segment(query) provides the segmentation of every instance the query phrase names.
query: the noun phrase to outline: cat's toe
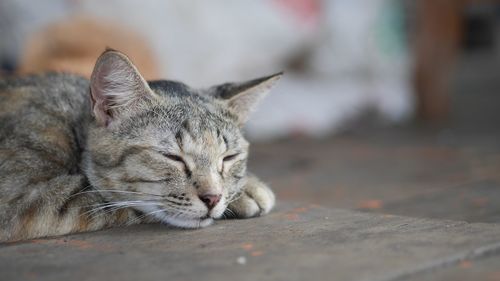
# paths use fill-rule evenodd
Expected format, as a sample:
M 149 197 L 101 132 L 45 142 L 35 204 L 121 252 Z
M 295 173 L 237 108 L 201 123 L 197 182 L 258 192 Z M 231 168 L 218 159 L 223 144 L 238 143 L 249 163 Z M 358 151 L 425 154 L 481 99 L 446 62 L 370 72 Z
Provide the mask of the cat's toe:
M 271 211 L 275 204 L 275 196 L 271 189 L 267 186 L 259 181 L 255 178 L 251 178 L 248 182 L 244 192 L 241 197 L 227 207 L 239 218 L 246 218 L 258 216 L 266 214 Z
M 271 189 L 263 184 L 258 185 L 260 186 L 254 186 L 246 190 L 246 192 L 253 201 L 258 206 L 259 210 L 259 214 L 261 215 L 269 213 L 275 204 L 275 196 Z
M 260 208 L 256 201 L 251 198 L 246 194 L 243 194 L 241 197 L 234 202 L 229 205 L 228 208 L 230 210 L 231 214 L 237 218 L 246 218 L 258 216 L 260 213 Z

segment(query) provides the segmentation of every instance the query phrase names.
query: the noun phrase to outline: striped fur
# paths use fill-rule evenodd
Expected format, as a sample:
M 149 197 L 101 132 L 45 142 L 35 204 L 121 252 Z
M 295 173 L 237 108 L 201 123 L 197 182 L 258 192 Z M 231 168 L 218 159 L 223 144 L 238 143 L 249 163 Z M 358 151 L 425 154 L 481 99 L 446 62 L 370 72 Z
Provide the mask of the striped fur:
M 211 224 L 214 219 L 226 216 L 242 218 L 268 213 L 274 204 L 274 196 L 271 190 L 245 170 L 249 143 L 243 138 L 240 128 L 257 101 L 262 98 L 280 75 L 276 75 L 240 84 L 226 84 L 205 90 L 195 90 L 179 82 L 162 80 L 146 82 L 126 56 L 116 51 L 108 50 L 99 58 L 91 80 L 67 74 L 50 74 L 0 80 L 0 241 L 9 241 L 95 230 L 116 226 L 148 222 L 160 222 L 182 227 L 201 227 Z M 210 210 L 198 197 L 205 193 L 222 194 L 221 201 Z

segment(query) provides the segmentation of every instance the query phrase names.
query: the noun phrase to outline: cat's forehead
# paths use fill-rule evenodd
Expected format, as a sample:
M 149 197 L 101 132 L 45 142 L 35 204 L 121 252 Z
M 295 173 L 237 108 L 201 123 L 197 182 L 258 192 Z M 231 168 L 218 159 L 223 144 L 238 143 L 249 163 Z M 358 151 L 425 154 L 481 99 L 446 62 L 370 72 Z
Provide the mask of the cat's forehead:
M 158 80 L 154 81 L 149 81 L 148 83 L 152 91 L 163 100 L 160 107 L 163 107 L 164 111 L 170 111 L 176 115 L 186 115 L 195 118 L 200 118 L 209 114 L 222 115 L 224 110 L 219 103 L 217 103 L 214 97 L 208 95 L 181 82 L 166 80 Z M 184 121 L 184 116 L 180 116 L 180 121 Z
M 178 97 L 186 96 L 197 95 L 197 91 L 193 89 L 187 85 L 181 82 L 169 80 L 157 80 L 153 81 L 148 81 L 149 87 L 157 94 L 161 96 L 180 96 Z
M 132 116 L 121 124 L 120 129 L 120 134 L 135 138 L 140 138 L 145 135 L 154 135 L 158 136 L 167 135 L 171 136 L 188 133 L 192 138 L 201 140 L 207 139 L 207 135 L 217 135 L 227 136 L 228 139 L 234 139 L 239 137 L 241 133 L 240 129 L 231 113 L 212 97 L 192 89 L 184 83 L 166 80 L 148 81 L 150 87 L 160 98 Z
M 152 91 L 156 93 L 162 101 L 157 105 L 160 110 L 155 109 L 156 114 L 164 115 L 160 117 L 168 117 L 170 123 L 175 126 L 179 125 L 187 120 L 194 126 L 199 126 L 204 127 L 218 125 L 222 125 L 227 126 L 227 123 L 231 124 L 236 122 L 235 116 L 228 111 L 217 99 L 205 92 L 192 88 L 181 82 L 166 80 L 157 80 L 155 81 L 149 81 L 148 83 Z
M 202 143 L 211 143 L 210 139 L 214 136 L 218 139 L 234 140 L 242 137 L 239 126 L 235 123 L 233 119 L 226 115 L 224 109 L 220 108 L 216 105 L 211 104 L 188 97 L 175 97 L 166 102 L 160 102 L 135 114 L 130 118 L 123 121 L 119 127 L 119 133 L 122 137 L 141 138 L 145 136 L 156 136 L 157 139 L 167 139 L 171 141 L 176 137 L 188 135 L 189 138 L 202 141 Z
M 175 135 L 176 140 L 184 144 L 186 139 L 191 140 L 186 143 L 199 144 L 206 146 L 213 144 L 225 143 L 227 147 L 229 142 L 234 146 L 239 142 L 242 136 L 238 127 L 233 125 L 225 120 L 211 114 L 207 114 L 204 118 L 191 118 L 187 117 L 175 127 L 172 131 Z
M 242 140 L 233 131 L 223 130 L 223 128 L 214 124 L 206 126 L 200 126 L 200 123 L 187 119 L 182 124 L 180 128 L 174 133 L 176 134 L 165 138 L 166 141 L 174 141 L 178 146 L 182 150 L 187 153 L 191 153 L 193 155 L 209 155 L 215 152 L 218 153 L 220 149 L 238 146 Z
M 182 152 L 195 157 L 206 159 L 210 159 L 211 156 L 218 155 L 228 149 L 244 149 L 248 144 L 241 133 L 238 127 L 234 126 L 220 119 L 214 118 L 214 116 L 207 115 L 203 118 L 191 118 L 186 116 L 182 122 L 177 122 L 174 126 L 170 126 L 168 130 L 162 131 L 155 135 L 160 142 L 160 146 L 169 147 L 178 147 Z

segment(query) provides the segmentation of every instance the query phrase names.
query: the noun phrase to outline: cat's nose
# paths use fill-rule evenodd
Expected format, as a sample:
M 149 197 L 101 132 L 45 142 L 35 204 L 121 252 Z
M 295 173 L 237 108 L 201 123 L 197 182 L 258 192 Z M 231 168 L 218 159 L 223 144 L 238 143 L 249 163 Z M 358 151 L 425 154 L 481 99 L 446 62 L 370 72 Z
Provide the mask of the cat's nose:
M 221 199 L 221 195 L 219 194 L 202 194 L 204 195 L 199 195 L 200 200 L 206 205 L 209 210 L 213 209 Z

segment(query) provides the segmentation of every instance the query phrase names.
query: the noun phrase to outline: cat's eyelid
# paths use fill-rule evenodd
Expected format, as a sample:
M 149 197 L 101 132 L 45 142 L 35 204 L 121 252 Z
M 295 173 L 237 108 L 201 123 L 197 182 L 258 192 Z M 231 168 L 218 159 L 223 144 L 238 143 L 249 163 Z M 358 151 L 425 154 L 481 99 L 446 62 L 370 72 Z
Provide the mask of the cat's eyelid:
M 226 161 L 230 161 L 235 159 L 242 154 L 239 151 L 237 152 L 226 154 L 227 155 L 223 156 L 223 160 L 224 162 Z
M 157 149 L 156 151 L 160 154 L 166 158 L 170 159 L 170 160 L 178 162 L 183 162 L 185 165 L 186 163 L 186 162 L 183 156 L 179 155 L 178 153 L 166 151 L 161 149 Z
M 183 157 L 178 155 L 165 152 L 166 153 L 162 153 L 165 157 L 173 161 L 180 162 L 184 163 L 185 165 L 185 161 Z
M 188 164 L 188 160 L 183 157 L 179 155 L 167 152 L 161 152 L 164 157 L 168 159 L 177 163 L 181 163 L 182 164 L 187 175 L 189 177 L 191 176 L 191 172 L 193 167 Z

